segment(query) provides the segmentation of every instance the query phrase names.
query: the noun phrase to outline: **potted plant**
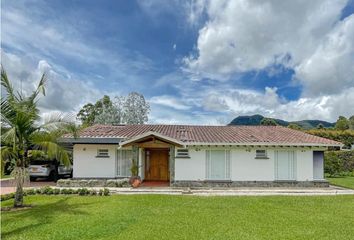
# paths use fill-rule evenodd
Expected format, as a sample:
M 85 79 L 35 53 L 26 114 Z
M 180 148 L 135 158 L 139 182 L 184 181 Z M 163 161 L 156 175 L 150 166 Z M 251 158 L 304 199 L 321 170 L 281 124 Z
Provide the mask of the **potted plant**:
M 131 169 L 130 185 L 135 188 L 140 186 L 141 182 L 141 178 L 138 176 L 139 168 L 139 167 L 136 160 L 134 159 L 132 159 L 132 165 L 130 171 Z

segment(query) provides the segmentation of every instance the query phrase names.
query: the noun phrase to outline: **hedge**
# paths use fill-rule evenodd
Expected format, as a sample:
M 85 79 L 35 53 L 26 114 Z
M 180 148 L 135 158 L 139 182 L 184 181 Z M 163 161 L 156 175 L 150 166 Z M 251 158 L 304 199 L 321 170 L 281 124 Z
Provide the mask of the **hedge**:
M 354 176 L 354 150 L 350 151 L 329 151 L 325 152 L 324 159 L 325 163 L 324 166 L 324 170 L 326 174 L 326 175 L 333 176 L 342 176 L 347 175 Z
M 51 195 L 66 194 L 64 195 L 71 194 L 77 194 L 81 196 L 89 195 L 106 196 L 110 195 L 110 193 L 109 189 L 105 188 L 98 191 L 97 191 L 93 189 L 81 188 L 77 189 L 65 188 L 61 189 L 57 188 L 52 188 L 48 186 L 46 186 L 46 187 L 34 189 L 25 190 L 24 192 L 24 196 L 31 195 L 41 194 L 42 195 Z M 8 199 L 13 199 L 15 195 L 15 193 L 11 193 L 2 195 L 1 196 L 0 200 L 3 201 L 10 200 Z

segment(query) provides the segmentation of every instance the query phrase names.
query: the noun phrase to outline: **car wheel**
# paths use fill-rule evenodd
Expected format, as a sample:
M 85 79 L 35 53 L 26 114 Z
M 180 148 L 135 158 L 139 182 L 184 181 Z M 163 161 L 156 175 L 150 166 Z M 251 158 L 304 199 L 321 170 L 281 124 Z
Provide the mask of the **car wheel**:
M 30 177 L 30 181 L 32 182 L 36 181 L 36 177 Z

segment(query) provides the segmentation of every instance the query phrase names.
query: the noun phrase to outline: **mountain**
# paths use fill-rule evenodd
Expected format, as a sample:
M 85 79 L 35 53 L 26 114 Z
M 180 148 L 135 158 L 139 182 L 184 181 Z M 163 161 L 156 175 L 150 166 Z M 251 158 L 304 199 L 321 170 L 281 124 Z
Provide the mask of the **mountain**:
M 287 126 L 292 123 L 296 124 L 305 129 L 310 129 L 315 128 L 320 124 L 321 124 L 326 128 L 334 127 L 335 123 L 332 123 L 320 120 L 309 120 L 293 121 L 289 122 L 284 120 L 271 118 L 273 119 L 278 123 L 276 124 L 283 126 Z M 260 115 L 253 115 L 251 116 L 239 116 L 232 120 L 229 124 L 230 125 L 260 125 L 261 122 L 263 118 L 266 118 L 264 116 Z

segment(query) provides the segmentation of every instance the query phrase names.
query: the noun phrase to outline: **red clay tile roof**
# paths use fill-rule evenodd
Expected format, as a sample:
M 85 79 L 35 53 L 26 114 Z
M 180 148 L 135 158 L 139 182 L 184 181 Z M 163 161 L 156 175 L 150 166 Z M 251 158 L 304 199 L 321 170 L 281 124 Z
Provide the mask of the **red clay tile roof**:
M 279 126 L 208 126 L 186 125 L 151 125 L 146 124 L 142 125 L 95 125 L 87 128 L 81 131 L 78 138 L 121 138 L 128 139 L 133 137 L 150 131 L 159 133 L 166 136 L 189 144 L 198 143 L 206 143 L 255 144 L 259 143 L 266 144 L 294 144 L 325 145 L 336 146 L 343 145 L 339 142 L 315 136 L 299 131 Z M 69 137 L 68 135 L 64 137 Z

